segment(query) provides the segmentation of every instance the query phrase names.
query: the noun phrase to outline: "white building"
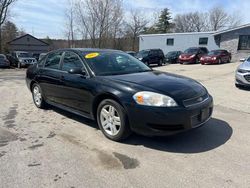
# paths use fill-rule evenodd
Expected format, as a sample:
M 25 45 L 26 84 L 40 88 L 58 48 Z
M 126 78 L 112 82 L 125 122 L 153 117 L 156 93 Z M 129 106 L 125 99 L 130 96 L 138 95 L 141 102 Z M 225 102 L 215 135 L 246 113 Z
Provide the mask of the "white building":
M 154 34 L 140 35 L 139 38 L 139 50 L 151 49 L 156 48 L 160 49 L 159 48 L 163 50 L 164 54 L 168 53 L 170 51 L 185 51 L 187 48 L 192 47 L 207 47 L 208 50 L 212 50 L 220 48 L 219 47 L 216 43 L 213 34 L 216 32 L 191 32 L 189 33 L 176 33 L 158 34 Z

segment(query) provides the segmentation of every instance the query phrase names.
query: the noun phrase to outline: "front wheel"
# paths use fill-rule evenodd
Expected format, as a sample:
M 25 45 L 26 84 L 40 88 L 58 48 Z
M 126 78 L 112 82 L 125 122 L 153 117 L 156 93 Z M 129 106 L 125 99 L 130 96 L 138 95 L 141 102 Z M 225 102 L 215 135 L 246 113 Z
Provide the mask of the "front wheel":
M 104 135 L 108 138 L 114 141 L 120 141 L 126 139 L 131 133 L 130 127 L 129 127 L 125 110 L 124 109 L 120 104 L 113 100 L 109 99 L 104 99 L 99 105 L 97 111 L 97 120 L 99 127 Z
M 222 62 L 222 60 L 220 59 L 218 59 L 218 64 L 221 64 Z
M 46 104 L 47 105 L 42 95 L 42 93 L 41 89 L 39 85 L 35 83 L 34 85 L 33 83 L 32 90 L 32 95 L 34 103 L 37 107 L 42 109 L 46 108 Z

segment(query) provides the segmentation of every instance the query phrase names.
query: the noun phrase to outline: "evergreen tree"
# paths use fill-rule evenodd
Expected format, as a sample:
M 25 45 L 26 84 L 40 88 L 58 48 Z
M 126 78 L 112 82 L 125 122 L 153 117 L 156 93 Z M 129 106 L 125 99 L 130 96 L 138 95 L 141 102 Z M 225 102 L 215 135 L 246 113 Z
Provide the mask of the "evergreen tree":
M 162 10 L 157 23 L 156 24 L 156 29 L 157 33 L 165 33 L 169 32 L 169 29 L 170 31 L 172 25 L 170 21 L 171 21 L 172 17 L 171 19 L 171 14 L 168 8 L 166 8 Z

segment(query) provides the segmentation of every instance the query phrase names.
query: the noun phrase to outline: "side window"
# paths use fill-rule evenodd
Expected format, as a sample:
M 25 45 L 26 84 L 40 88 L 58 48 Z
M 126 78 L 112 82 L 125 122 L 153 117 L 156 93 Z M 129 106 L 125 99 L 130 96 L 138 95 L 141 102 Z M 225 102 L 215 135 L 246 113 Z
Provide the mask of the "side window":
M 60 67 L 60 61 L 62 56 L 62 52 L 57 52 L 49 54 L 46 60 L 44 67 L 46 68 L 55 69 L 59 69 Z
M 42 59 L 38 61 L 38 67 L 43 67 L 44 64 L 46 60 L 46 57 L 42 58 Z
M 73 68 L 82 68 L 83 66 L 82 61 L 80 59 L 77 55 L 78 54 L 76 54 L 72 52 L 66 52 L 64 56 L 63 65 L 62 70 L 64 71 L 68 71 Z

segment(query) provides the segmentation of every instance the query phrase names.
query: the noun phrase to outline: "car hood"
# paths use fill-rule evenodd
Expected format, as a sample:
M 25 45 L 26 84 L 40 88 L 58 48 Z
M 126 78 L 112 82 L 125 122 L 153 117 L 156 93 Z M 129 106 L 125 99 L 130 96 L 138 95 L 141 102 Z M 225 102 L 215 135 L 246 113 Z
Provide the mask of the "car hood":
M 205 55 L 201 57 L 205 58 L 210 58 L 219 57 L 219 55 Z
M 239 67 L 240 69 L 249 70 L 250 70 L 250 61 L 246 61 L 242 63 Z
M 199 83 L 196 81 L 192 79 L 177 75 L 158 71 L 153 71 L 151 72 L 147 72 L 130 74 L 122 75 L 108 76 L 107 79 L 114 81 L 119 81 L 124 84 L 127 83 L 132 84 L 130 83 L 135 84 L 143 87 L 140 87 L 140 89 L 144 89 L 146 91 L 150 90 L 167 95 L 175 99 L 180 100 L 184 100 L 192 98 L 199 96 L 204 95 L 207 93 L 206 89 Z
M 180 55 L 182 56 L 180 57 L 185 58 L 189 58 L 194 55 L 197 55 L 195 54 L 184 54 L 186 53 Z

